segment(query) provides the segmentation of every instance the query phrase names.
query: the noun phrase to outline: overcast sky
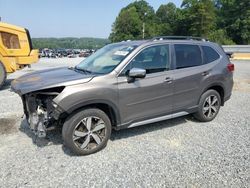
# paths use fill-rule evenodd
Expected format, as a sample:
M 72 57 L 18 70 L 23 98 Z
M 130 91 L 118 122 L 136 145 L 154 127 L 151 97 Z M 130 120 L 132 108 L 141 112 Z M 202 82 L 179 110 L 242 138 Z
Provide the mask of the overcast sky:
M 111 26 L 122 7 L 123 8 L 134 0 L 0 0 L 0 16 L 3 22 L 5 22 L 25 27 L 29 29 L 32 37 L 94 37 L 107 38 L 111 31 Z M 172 1 L 164 0 L 147 0 L 147 2 L 157 10 L 161 4 L 167 4 L 168 2 L 172 2 L 176 4 L 176 6 L 180 6 L 182 0 L 176 0 Z

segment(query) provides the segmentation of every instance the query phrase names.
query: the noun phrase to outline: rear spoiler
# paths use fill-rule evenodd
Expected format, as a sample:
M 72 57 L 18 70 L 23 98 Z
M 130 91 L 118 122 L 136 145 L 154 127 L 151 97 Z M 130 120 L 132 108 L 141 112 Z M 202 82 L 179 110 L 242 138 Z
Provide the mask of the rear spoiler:
M 233 53 L 231 52 L 226 52 L 226 54 L 228 57 L 229 58 L 233 58 Z

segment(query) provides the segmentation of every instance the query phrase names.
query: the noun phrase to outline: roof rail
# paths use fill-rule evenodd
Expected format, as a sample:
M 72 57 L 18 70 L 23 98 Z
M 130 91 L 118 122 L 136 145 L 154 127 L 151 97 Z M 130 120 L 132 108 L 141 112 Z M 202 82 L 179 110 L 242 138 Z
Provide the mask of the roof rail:
M 170 40 L 168 39 L 173 40 L 191 40 L 204 41 L 208 41 L 208 39 L 199 37 L 185 36 L 159 36 L 155 37 L 151 40 Z

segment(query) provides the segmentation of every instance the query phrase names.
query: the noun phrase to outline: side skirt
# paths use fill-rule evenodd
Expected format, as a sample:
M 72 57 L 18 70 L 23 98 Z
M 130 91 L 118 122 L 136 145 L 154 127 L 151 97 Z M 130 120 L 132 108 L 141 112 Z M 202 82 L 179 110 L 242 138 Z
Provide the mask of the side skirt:
M 163 116 L 158 117 L 145 120 L 137 122 L 131 123 L 132 124 L 127 124 L 119 126 L 116 127 L 117 130 L 121 129 L 130 128 L 143 125 L 148 124 L 154 123 L 157 122 L 166 120 L 182 116 L 190 114 L 188 112 L 184 111 L 183 111 L 181 112 L 176 113 Z

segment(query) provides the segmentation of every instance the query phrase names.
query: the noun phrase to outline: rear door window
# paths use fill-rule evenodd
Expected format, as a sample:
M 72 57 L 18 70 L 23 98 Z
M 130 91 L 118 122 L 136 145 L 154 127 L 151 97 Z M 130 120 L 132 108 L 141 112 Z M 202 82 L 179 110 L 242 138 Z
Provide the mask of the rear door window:
M 204 60 L 204 64 L 210 63 L 220 58 L 219 54 L 212 48 L 208 46 L 202 46 L 203 56 Z
M 176 44 L 174 45 L 176 60 L 176 69 L 186 68 L 191 67 L 198 66 L 202 65 L 202 60 L 200 47 L 198 45 L 184 44 Z

